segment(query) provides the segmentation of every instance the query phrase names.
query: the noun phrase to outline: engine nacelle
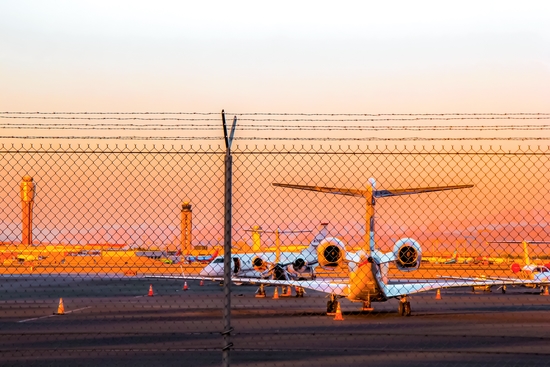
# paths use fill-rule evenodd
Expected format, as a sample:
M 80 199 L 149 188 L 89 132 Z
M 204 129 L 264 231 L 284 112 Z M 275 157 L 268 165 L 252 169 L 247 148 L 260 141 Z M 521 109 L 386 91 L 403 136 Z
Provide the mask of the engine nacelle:
M 401 271 L 412 271 L 418 269 L 421 263 L 422 252 L 420 244 L 416 240 L 409 238 L 402 238 L 395 243 L 393 250 L 393 252 L 396 258 L 396 264 L 397 268 Z
M 259 272 L 263 272 L 267 270 L 268 264 L 266 260 L 259 256 L 255 256 L 252 261 L 252 265 L 254 269 L 255 270 Z
M 292 267 L 294 271 L 299 273 L 307 271 L 308 263 L 305 259 L 302 258 L 298 258 L 292 263 Z
M 345 245 L 341 241 L 336 238 L 327 238 L 318 245 L 317 250 L 317 254 L 319 266 L 326 270 L 335 270 L 343 265 L 346 254 Z

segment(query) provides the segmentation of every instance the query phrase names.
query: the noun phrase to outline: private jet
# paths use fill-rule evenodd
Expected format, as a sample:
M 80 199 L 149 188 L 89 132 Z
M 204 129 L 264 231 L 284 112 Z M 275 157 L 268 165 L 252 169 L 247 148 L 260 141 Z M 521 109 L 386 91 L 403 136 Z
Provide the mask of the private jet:
M 409 272 L 420 268 L 422 253 L 421 245 L 413 238 L 403 238 L 396 241 L 391 252 L 383 252 L 378 249 L 375 242 L 375 205 L 377 199 L 398 196 L 471 188 L 474 185 L 462 185 L 382 190 L 376 190 L 376 181 L 370 178 L 365 189 L 351 189 L 274 183 L 273 186 L 278 187 L 365 198 L 366 202 L 365 245 L 363 249 L 355 253 L 347 252 L 342 242 L 327 238 L 317 246 L 316 253 L 319 266 L 327 270 L 336 270 L 348 266 L 349 276 L 345 279 L 318 279 L 303 281 L 293 280 L 260 279 L 234 278 L 235 281 L 274 285 L 301 287 L 330 294 L 330 300 L 327 304 L 327 313 L 335 313 L 339 298 L 346 298 L 353 302 L 362 302 L 364 310 L 372 310 L 371 302 L 383 302 L 393 298 L 399 299 L 398 311 L 401 316 L 411 315 L 410 295 L 442 288 L 484 286 L 514 284 L 523 284 L 531 281 L 512 278 L 508 279 L 463 279 L 459 278 L 430 280 L 412 279 L 390 279 L 388 275 L 389 265 L 394 264 L 401 272 Z
M 322 223 L 320 230 L 307 247 L 298 253 L 294 252 L 280 252 L 280 235 L 285 234 L 301 232 L 312 232 L 310 231 L 285 231 L 278 229 L 274 231 L 262 231 L 257 229 L 253 231 L 253 236 L 262 233 L 274 233 L 276 237 L 275 242 L 276 248 L 276 252 L 261 252 L 258 245 L 254 252 L 232 254 L 231 264 L 233 277 L 256 278 L 282 280 L 310 280 L 315 279 L 315 268 L 318 264 L 316 255 L 318 246 L 323 240 L 340 241 L 336 238 L 328 237 L 327 223 Z M 219 280 L 224 276 L 224 256 L 219 256 L 203 268 L 199 274 L 199 278 Z

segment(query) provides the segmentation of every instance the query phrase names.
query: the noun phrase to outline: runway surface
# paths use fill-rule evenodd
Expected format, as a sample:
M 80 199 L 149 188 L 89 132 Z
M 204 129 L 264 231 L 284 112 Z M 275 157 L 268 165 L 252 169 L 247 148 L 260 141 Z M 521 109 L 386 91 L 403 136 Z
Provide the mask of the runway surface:
M 255 286 L 233 286 L 232 339 L 234 347 L 231 353 L 232 366 L 458 366 L 466 365 L 491 366 L 550 366 L 550 297 L 540 296 L 537 290 L 525 288 L 509 288 L 507 293 L 472 293 L 471 289 L 442 290 L 442 300 L 435 300 L 435 291 L 411 297 L 413 314 L 409 317 L 397 316 L 397 300 L 373 304 L 375 311 L 367 313 L 358 312 L 360 304 L 342 300 L 344 321 L 336 321 L 325 313 L 327 300 L 324 294 L 309 291 L 304 298 L 271 299 L 273 288 L 267 287 L 268 299 L 254 298 Z M 201 287 L 198 281 L 188 282 L 189 290 L 182 291 L 182 281 L 138 278 L 114 278 L 20 275 L 1 277 L 0 285 L 0 366 L 212 366 L 221 364 L 223 288 L 217 283 L 207 282 Z M 62 296 L 66 315 L 53 315 Z M 152 297 L 146 296 L 151 283 L 156 294 Z

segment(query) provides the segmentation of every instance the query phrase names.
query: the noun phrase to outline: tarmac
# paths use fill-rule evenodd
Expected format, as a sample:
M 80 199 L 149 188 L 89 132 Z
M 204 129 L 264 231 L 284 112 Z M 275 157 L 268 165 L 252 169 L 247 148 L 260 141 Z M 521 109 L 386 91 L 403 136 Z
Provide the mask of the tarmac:
M 442 289 L 442 300 L 435 300 L 435 291 L 411 296 L 412 316 L 404 317 L 397 315 L 397 300 L 374 304 L 374 312 L 359 312 L 360 304 L 341 300 L 344 322 L 325 315 L 327 298 L 325 294 L 308 290 L 304 298 L 289 297 L 272 300 L 273 287 L 267 287 L 267 298 L 254 298 L 257 287 L 232 285 L 232 329 L 231 366 L 486 366 L 546 366 L 550 364 L 550 297 L 541 296 L 536 289 L 509 286 L 506 294 L 497 291 L 472 293 L 471 289 Z M 223 288 L 216 282 L 207 281 L 202 287 L 198 281 L 188 281 L 189 290 L 183 291 L 183 281 L 126 277 L 116 273 L 100 275 L 3 275 L 0 282 L 0 366 L 209 366 L 222 364 L 222 328 Z M 65 315 L 55 315 L 62 297 Z M 150 284 L 155 296 L 147 296 Z

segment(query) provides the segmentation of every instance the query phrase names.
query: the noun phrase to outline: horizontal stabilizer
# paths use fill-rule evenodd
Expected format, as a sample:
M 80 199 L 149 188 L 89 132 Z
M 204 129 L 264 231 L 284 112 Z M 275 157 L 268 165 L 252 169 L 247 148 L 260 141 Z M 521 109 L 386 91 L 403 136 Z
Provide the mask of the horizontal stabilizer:
M 381 197 L 388 197 L 393 196 L 408 195 L 424 193 L 440 191 L 452 190 L 470 188 L 474 187 L 474 185 L 464 185 L 444 186 L 428 187 L 416 188 L 398 189 L 382 190 L 378 190 L 374 191 L 374 197 L 378 198 Z
M 373 197 L 378 198 L 394 196 L 408 195 L 440 191 L 460 189 L 471 188 L 475 185 L 456 185 L 452 186 L 447 186 L 425 187 L 401 189 L 379 190 L 372 190 Z M 272 183 L 273 186 L 303 190 L 322 192 L 332 194 L 349 196 L 362 197 L 368 196 L 369 192 L 368 190 L 351 189 L 328 187 L 312 186 L 288 184 Z
M 296 189 L 314 191 L 328 193 L 332 194 L 352 196 L 361 197 L 365 197 L 366 190 L 347 189 L 326 187 L 298 185 L 274 183 L 271 185 L 279 187 Z

